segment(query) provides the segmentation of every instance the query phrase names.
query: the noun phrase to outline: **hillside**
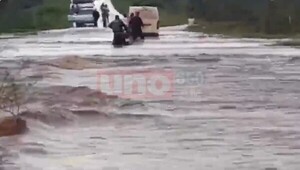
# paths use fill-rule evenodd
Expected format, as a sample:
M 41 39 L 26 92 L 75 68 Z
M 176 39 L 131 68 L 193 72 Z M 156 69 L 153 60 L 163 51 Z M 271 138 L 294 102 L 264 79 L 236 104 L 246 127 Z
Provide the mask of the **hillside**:
M 46 29 L 60 28 L 64 28 L 69 26 L 67 19 L 67 15 L 69 11 L 69 0 L 2 0 L 0 3 L 0 32 L 15 32 L 32 31 Z

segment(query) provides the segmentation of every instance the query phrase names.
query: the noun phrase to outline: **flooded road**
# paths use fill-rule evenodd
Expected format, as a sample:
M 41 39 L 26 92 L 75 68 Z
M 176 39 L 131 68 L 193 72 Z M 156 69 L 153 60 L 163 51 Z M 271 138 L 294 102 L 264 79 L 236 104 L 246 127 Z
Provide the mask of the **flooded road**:
M 300 116 L 299 112 L 300 82 L 300 49 L 272 45 L 276 40 L 250 39 L 238 39 L 210 37 L 200 33 L 187 32 L 178 27 L 170 27 L 161 29 L 161 35 L 158 39 L 152 38 L 124 48 L 112 48 L 111 43 L 112 35 L 110 30 L 98 29 L 72 29 L 41 32 L 37 35 L 0 39 L 2 48 L 0 53 L 1 67 L 17 66 L 25 62 L 22 73 L 24 77 L 34 75 L 39 78 L 35 88 L 41 88 L 44 93 L 37 100 L 32 99 L 27 107 L 37 108 L 43 100 L 41 107 L 52 110 L 25 116 L 30 130 L 25 134 L 17 136 L 0 138 L 0 169 L 49 170 L 59 169 L 74 170 L 84 169 L 91 170 L 143 170 L 200 170 L 263 170 L 267 168 L 276 168 L 280 170 L 298 170 L 300 166 Z M 81 100 L 87 100 L 88 96 L 100 90 L 98 82 L 99 70 L 145 71 L 166 70 L 176 76 L 181 75 L 185 83 L 180 83 L 174 78 L 172 94 L 168 99 L 151 98 L 146 100 L 142 98 L 128 100 L 119 98 L 112 100 L 106 100 L 108 96 L 103 96 L 104 102 L 85 105 L 97 113 L 85 109 L 79 114 L 80 106 L 84 105 Z M 185 76 L 185 73 L 201 73 L 196 76 Z M 86 86 L 90 89 L 78 89 L 77 86 Z

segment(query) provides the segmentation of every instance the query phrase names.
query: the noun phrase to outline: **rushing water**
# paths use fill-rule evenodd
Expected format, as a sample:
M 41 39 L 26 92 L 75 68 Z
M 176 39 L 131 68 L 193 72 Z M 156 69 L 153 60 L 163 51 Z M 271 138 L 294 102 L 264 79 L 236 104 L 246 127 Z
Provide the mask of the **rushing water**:
M 106 116 L 102 114 L 89 114 L 73 115 L 67 123 L 58 123 L 61 118 L 46 119 L 26 117 L 30 131 L 23 135 L 0 138 L 0 169 L 44 170 L 73 169 L 99 170 L 103 169 L 136 170 L 142 169 L 147 170 L 197 170 L 201 169 L 214 170 L 262 170 L 266 168 L 276 168 L 280 170 L 298 170 L 300 166 L 300 116 L 299 112 L 300 82 L 300 50 L 296 48 L 273 46 L 274 41 L 259 39 L 234 39 L 215 37 L 208 37 L 199 33 L 187 32 L 175 27 L 162 29 L 160 39 L 146 39 L 145 42 L 122 48 L 112 48 L 111 43 L 112 34 L 109 30 L 99 29 L 72 29 L 42 32 L 37 35 L 0 39 L 2 48 L 0 54 L 1 66 L 15 65 L 20 60 L 30 63 L 23 74 L 51 74 L 56 76 L 45 76 L 37 82 L 37 87 L 46 88 L 62 85 L 71 87 L 85 86 L 98 91 L 97 78 L 98 69 L 127 70 L 169 70 L 176 75 L 185 72 L 196 72 L 201 74 L 197 78 L 202 80 L 191 84 L 179 84 L 174 80 L 174 90 L 168 100 L 157 99 L 143 100 L 143 98 L 102 110 Z M 70 106 L 83 96 L 79 93 L 65 98 L 66 94 L 42 100 L 51 100 L 52 104 L 62 108 Z M 76 55 L 79 63 L 86 62 L 82 68 L 73 67 L 67 69 L 57 65 L 65 56 Z M 64 115 L 58 111 L 50 114 Z M 67 103 L 64 107 L 63 102 Z

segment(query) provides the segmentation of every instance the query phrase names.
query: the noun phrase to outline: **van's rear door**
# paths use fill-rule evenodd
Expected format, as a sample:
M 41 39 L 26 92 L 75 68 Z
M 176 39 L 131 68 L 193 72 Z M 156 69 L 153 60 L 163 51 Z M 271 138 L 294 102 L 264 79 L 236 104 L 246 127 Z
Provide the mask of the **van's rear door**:
M 158 33 L 158 32 L 157 26 L 159 19 L 158 9 L 155 7 L 143 7 L 140 11 L 140 16 L 142 19 L 145 25 L 143 29 L 143 32 L 150 33 Z

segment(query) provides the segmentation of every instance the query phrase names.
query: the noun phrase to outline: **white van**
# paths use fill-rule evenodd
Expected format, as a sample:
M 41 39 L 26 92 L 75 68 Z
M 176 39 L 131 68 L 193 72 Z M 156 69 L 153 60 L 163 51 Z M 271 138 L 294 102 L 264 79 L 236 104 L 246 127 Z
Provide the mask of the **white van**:
M 140 16 L 145 26 L 144 26 L 142 31 L 145 36 L 159 36 L 159 30 L 160 24 L 158 8 L 157 7 L 147 6 L 133 6 L 129 7 L 129 17 L 131 13 L 135 14 L 136 12 L 140 12 Z

